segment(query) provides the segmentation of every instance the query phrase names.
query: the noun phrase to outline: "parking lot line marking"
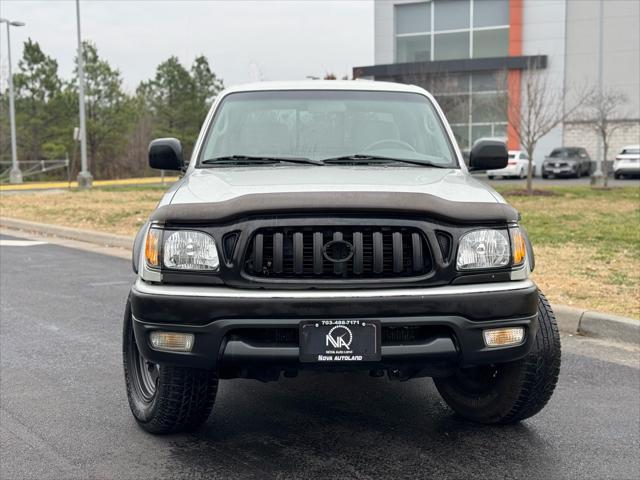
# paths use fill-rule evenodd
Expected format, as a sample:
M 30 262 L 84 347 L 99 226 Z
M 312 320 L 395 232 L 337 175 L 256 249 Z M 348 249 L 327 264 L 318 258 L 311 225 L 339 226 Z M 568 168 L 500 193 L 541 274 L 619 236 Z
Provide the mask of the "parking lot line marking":
M 18 240 L 8 240 L 0 239 L 0 246 L 17 247 L 25 247 L 38 245 L 47 244 L 47 242 L 41 241 Z
M 98 282 L 88 283 L 88 285 L 92 287 L 109 286 L 122 285 L 129 284 L 132 282 L 130 281 L 108 281 L 104 282 Z

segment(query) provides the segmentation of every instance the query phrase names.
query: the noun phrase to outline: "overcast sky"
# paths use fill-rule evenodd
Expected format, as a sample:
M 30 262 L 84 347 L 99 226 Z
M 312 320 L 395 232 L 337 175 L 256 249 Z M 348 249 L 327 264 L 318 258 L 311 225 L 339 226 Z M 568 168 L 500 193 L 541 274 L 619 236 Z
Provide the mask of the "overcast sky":
M 82 37 L 96 43 L 100 55 L 121 71 L 127 90 L 134 90 L 138 83 L 153 76 L 157 65 L 171 55 L 177 55 L 184 66 L 189 66 L 196 55 L 206 54 L 213 69 L 229 86 L 250 81 L 303 79 L 308 75 L 322 75 L 326 72 L 332 72 L 339 76 L 350 74 L 353 66 L 367 65 L 373 63 L 373 0 L 224 1 L 132 0 L 81 0 Z M 61 76 L 69 78 L 76 47 L 75 0 L 0 0 L 0 17 L 26 22 L 25 27 L 11 29 L 11 38 L 14 72 L 22 52 L 22 44 L 29 37 L 39 42 L 45 53 L 57 59 Z M 6 32 L 3 24 L 0 28 L 0 44 L 2 76 L 6 76 Z

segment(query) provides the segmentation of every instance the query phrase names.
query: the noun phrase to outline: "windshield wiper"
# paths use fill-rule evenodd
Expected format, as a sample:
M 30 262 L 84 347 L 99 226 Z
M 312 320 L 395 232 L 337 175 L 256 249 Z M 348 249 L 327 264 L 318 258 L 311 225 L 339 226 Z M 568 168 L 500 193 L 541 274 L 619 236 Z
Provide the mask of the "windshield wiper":
M 236 155 L 229 155 L 206 159 L 200 162 L 201 164 L 242 165 L 270 164 L 281 163 L 291 163 L 304 164 L 323 165 L 322 161 L 301 157 L 286 157 L 264 156 Z
M 391 163 L 403 163 L 438 168 L 450 168 L 450 167 L 425 160 L 418 160 L 399 158 L 369 154 L 355 154 L 351 155 L 348 155 L 324 159 L 321 161 L 325 164 L 338 164 L 343 163 L 356 165 L 361 164 L 382 163 L 380 164 Z

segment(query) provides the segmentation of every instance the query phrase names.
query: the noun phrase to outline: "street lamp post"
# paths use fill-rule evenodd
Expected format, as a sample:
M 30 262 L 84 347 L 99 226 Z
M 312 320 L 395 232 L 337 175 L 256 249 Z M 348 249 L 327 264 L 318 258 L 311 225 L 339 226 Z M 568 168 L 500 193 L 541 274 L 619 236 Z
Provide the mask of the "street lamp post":
M 600 102 L 603 90 L 603 37 L 603 29 L 604 0 L 599 0 L 598 37 L 598 61 L 597 65 L 598 71 L 598 99 Z M 603 151 L 601 138 L 598 134 L 597 141 L 597 149 L 596 168 L 591 177 L 591 185 L 596 186 L 604 186 L 604 176 L 601 163 L 607 159 L 603 157 Z
M 8 67 L 9 104 L 10 124 L 11 143 L 12 163 L 12 167 L 10 171 L 10 183 L 22 183 L 22 175 L 17 157 L 16 129 L 15 124 L 15 115 L 14 94 L 12 72 L 10 37 L 10 26 L 20 27 L 25 25 L 25 22 L 13 21 L 9 21 L 8 19 L 0 18 L 0 23 L 6 23 L 7 33 Z
M 79 0 L 76 0 L 77 27 L 78 59 L 78 80 L 80 133 L 81 155 L 81 170 L 78 175 L 77 179 L 79 188 L 84 189 L 91 188 L 93 178 L 88 168 L 87 159 L 86 125 L 85 116 L 84 80 L 84 64 L 80 25 L 80 11 Z

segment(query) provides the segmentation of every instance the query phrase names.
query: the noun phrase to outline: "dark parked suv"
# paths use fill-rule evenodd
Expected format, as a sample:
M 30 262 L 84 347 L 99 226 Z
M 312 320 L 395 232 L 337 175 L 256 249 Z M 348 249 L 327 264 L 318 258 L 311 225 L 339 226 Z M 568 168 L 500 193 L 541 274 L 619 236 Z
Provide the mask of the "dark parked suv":
M 153 140 L 148 151 L 151 168 L 184 171 L 184 176 L 169 189 L 135 240 L 132 265 L 138 276 L 128 297 L 123 330 L 124 372 L 129 403 L 136 421 L 149 432 L 162 433 L 193 429 L 206 420 L 214 404 L 219 379 L 244 378 L 271 381 L 306 370 L 327 371 L 362 370 L 398 381 L 432 376 L 439 392 L 454 412 L 481 423 L 514 423 L 540 412 L 551 396 L 559 374 L 560 340 L 551 307 L 529 276 L 534 267 L 534 254 L 517 212 L 489 187 L 469 175 L 469 170 L 501 169 L 508 163 L 505 144 L 494 140 L 477 141 L 470 153 L 470 168 L 465 165 L 445 117 L 431 95 L 419 87 L 377 82 L 315 82 L 263 84 L 230 89 L 220 94 L 207 117 L 188 165 L 184 165 L 180 142 L 174 138 Z
M 544 161 L 542 167 L 542 177 L 547 178 L 551 176 L 558 177 L 571 177 L 578 178 L 585 175 L 589 175 L 591 166 L 591 160 L 585 149 L 581 147 L 563 147 L 554 149 Z

